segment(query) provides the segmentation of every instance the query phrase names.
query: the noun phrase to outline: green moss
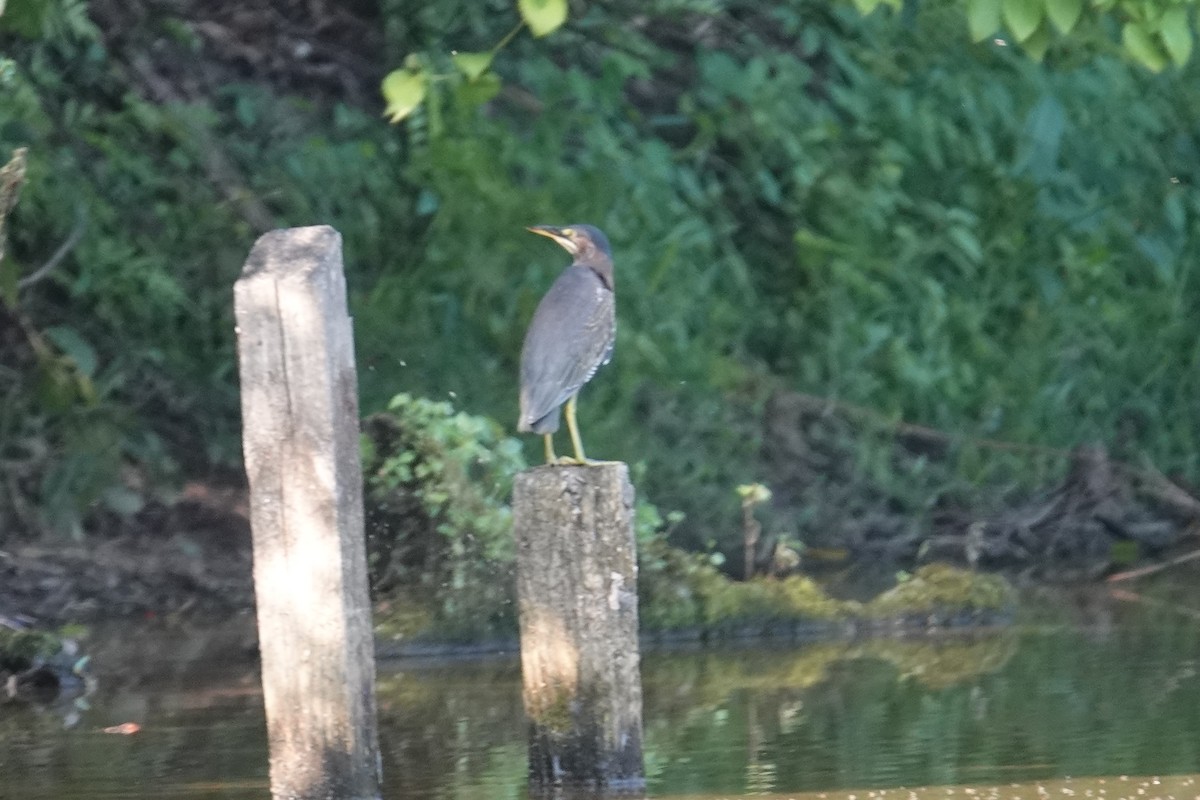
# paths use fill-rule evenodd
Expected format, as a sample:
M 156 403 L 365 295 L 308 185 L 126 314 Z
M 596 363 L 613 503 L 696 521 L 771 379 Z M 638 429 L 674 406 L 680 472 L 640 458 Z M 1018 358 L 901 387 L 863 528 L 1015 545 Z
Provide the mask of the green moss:
M 659 542 L 643 543 L 640 560 L 644 567 L 639 580 L 640 626 L 642 633 L 691 636 L 699 639 L 746 635 L 755 636 L 787 635 L 810 628 L 812 633 L 830 632 L 862 623 L 907 622 L 934 614 L 952 616 L 1005 611 L 1016 601 L 1011 586 L 1001 577 L 970 572 L 942 564 L 925 565 L 906 581 L 865 604 L 831 597 L 816 581 L 802 575 L 779 579 L 761 578 L 746 582 L 731 580 L 699 556 L 683 552 Z M 382 642 L 477 642 L 477 631 L 454 628 L 438 611 L 434 599 L 408 594 L 383 603 L 376 609 L 375 626 Z M 956 672 L 953 652 L 946 651 L 945 671 Z
M 412 596 L 397 596 L 376 605 L 373 618 L 375 631 L 378 638 L 388 642 L 398 642 L 407 641 L 421 636 L 434 628 L 435 615 L 434 610 L 429 603 L 422 603 Z
M 913 577 L 866 604 L 832 598 L 816 581 L 797 575 L 783 579 L 761 578 L 746 582 L 730 580 L 702 557 L 677 550 L 660 541 L 642 542 L 639 556 L 641 571 L 639 583 L 641 628 L 648 632 L 691 632 L 700 637 L 727 634 L 767 634 L 807 624 L 818 626 L 869 620 L 895 619 L 899 621 L 936 612 L 949 614 L 1002 611 L 1014 603 L 1013 592 L 1004 578 L 961 570 L 948 565 L 934 564 L 921 567 Z
M 641 542 L 639 550 L 640 627 L 646 631 L 692 631 L 699 635 L 720 632 L 752 631 L 772 626 L 831 622 L 853 618 L 859 611 L 858 604 L 834 599 L 809 577 L 795 576 L 780 580 L 762 578 L 747 582 L 733 581 L 719 571 L 704 556 L 683 552 L 658 539 Z
M 745 582 L 726 581 L 706 599 L 706 622 L 718 626 L 733 624 L 771 622 L 831 621 L 848 618 L 856 613 L 858 604 L 833 599 L 809 577 L 794 576 L 780 580 L 761 578 Z
M 1015 600 L 1009 584 L 999 576 L 967 571 L 943 564 L 929 564 L 918 569 L 912 578 L 873 599 L 865 607 L 865 614 L 871 618 L 902 617 L 914 614 L 926 614 L 934 612 L 976 611 L 1001 611 L 1011 606 Z
M 575 727 L 571 714 L 572 702 L 575 698 L 575 692 L 569 687 L 559 684 L 543 688 L 542 694 L 534 701 L 540 706 L 540 710 L 534 712 L 531 716 L 532 721 L 546 732 L 553 733 L 563 733 L 571 731 Z

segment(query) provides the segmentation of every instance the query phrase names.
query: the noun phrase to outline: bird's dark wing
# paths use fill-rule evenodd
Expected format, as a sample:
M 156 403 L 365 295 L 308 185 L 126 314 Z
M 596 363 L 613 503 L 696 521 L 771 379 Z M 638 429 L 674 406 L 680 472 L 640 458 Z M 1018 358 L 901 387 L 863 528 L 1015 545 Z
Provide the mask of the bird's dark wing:
M 572 265 L 561 273 L 537 307 L 526 335 L 521 360 L 520 417 L 517 430 L 547 433 L 558 430 L 558 408 L 582 387 L 611 355 L 615 331 L 615 306 L 613 293 L 590 268 Z

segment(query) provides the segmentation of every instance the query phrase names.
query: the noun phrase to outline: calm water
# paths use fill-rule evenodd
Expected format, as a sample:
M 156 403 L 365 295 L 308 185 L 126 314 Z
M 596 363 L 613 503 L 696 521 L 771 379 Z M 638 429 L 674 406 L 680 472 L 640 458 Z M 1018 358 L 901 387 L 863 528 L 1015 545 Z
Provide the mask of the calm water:
M 646 654 L 644 661 L 646 756 L 651 795 L 662 797 L 717 797 L 854 791 L 859 799 L 911 796 L 885 787 L 946 786 L 929 795 L 995 796 L 1198 797 L 1200 789 L 1189 775 L 1200 772 L 1200 623 L 1177 612 L 1120 606 L 1092 615 L 1089 623 L 1016 629 L 988 636 L 824 644 L 803 647 Z M 0 798 L 261 798 L 267 796 L 264 721 L 245 624 L 210 631 L 127 628 L 99 632 L 93 645 L 100 686 L 83 707 L 68 702 L 38 710 L 0 705 Z M 462 662 L 382 664 L 378 679 L 386 798 L 525 798 L 525 748 L 517 661 L 506 657 Z M 104 734 L 102 728 L 133 721 L 143 728 L 133 736 Z M 1129 781 L 1118 776 L 1162 776 Z

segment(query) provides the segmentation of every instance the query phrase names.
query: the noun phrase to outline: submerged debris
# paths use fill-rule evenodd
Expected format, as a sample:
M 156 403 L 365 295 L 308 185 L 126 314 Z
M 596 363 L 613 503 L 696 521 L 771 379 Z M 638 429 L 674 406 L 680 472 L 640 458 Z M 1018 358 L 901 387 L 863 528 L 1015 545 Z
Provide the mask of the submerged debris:
M 70 636 L 41 631 L 9 629 L 0 626 L 0 703 L 17 701 L 43 703 L 53 701 L 64 693 L 83 694 L 91 690 L 93 682 L 87 671 L 89 657 L 82 654 L 78 641 Z

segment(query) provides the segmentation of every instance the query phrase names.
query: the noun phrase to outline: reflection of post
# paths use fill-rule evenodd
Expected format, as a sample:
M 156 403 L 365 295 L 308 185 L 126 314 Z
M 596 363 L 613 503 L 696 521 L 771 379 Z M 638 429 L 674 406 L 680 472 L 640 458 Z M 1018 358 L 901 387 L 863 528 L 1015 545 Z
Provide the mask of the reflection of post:
M 340 235 L 328 226 L 273 231 L 258 239 L 235 286 L 245 462 L 249 480 L 259 638 L 270 749 L 271 790 L 274 798 L 376 798 L 379 793 L 379 758 L 376 734 L 372 624 L 367 586 L 359 450 L 357 393 L 351 321 L 347 313 Z
M 644 785 L 637 615 L 636 564 L 633 529 L 633 492 L 624 463 L 605 463 L 586 466 L 546 466 L 528 470 L 516 478 L 513 505 L 525 707 L 530 721 L 530 784 L 534 792 L 558 785 L 614 791 L 640 790 Z

